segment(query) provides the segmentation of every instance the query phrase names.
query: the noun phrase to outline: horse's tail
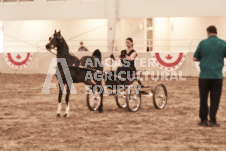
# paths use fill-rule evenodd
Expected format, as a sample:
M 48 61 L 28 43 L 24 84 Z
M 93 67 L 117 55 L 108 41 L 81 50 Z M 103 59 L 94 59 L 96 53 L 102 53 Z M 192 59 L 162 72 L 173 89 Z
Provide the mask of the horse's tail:
M 92 56 L 99 58 L 101 58 L 102 54 L 101 56 L 101 53 L 99 49 L 97 49 L 93 52 Z
M 97 65 L 96 70 L 104 71 L 103 70 L 103 66 L 101 56 L 102 58 L 102 55 L 99 49 L 97 49 L 93 52 L 92 56 L 95 58 L 96 57 L 99 61 L 98 62 L 102 63 L 100 64 L 102 65 L 97 64 L 96 60 L 97 61 L 98 60 L 94 59 L 95 64 Z

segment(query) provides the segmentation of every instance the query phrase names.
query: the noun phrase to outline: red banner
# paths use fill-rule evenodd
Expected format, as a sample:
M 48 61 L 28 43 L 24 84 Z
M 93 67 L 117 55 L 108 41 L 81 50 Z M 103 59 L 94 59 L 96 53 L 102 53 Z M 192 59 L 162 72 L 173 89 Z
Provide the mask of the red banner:
M 11 68 L 16 69 L 24 69 L 28 67 L 32 60 L 32 53 L 28 52 L 13 52 L 11 53 L 5 53 L 4 56 L 6 62 Z
M 155 52 L 157 53 L 153 53 L 152 58 L 153 56 L 153 61 L 157 67 L 163 70 L 168 71 L 172 71 L 176 70 L 182 66 L 185 60 L 186 54 L 183 52 Z

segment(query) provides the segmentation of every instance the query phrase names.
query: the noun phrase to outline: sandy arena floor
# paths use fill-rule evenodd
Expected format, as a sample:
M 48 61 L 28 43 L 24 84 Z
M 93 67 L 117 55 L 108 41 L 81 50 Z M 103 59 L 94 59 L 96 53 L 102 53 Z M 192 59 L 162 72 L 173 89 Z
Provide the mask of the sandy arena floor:
M 75 84 L 78 94 L 70 96 L 70 107 L 71 109 L 69 118 L 56 118 L 58 89 L 51 89 L 51 95 L 44 95 L 40 93 L 45 79 L 45 75 L 14 75 L 0 74 L 0 150 L 68 150 L 150 150 L 163 151 L 173 150 L 171 151 L 196 150 L 201 151 L 206 150 L 210 151 L 217 150 L 226 151 L 226 79 L 224 82 L 223 94 L 218 114 L 218 121 L 222 126 L 219 128 L 199 127 L 197 124 L 199 121 L 198 115 L 199 101 L 197 82 L 198 78 L 189 78 L 185 81 L 163 81 L 167 88 L 169 97 L 167 107 L 162 110 L 155 109 L 152 100 L 153 99 L 143 98 L 141 107 L 138 112 L 132 113 L 117 107 L 113 96 L 104 97 L 104 112 L 100 114 L 96 112 L 89 111 L 86 104 L 86 98 L 84 88 L 84 84 Z M 65 106 L 64 95 L 63 97 L 63 106 L 62 115 L 64 112 Z M 148 82 L 154 86 L 159 82 Z M 52 82 L 57 83 L 56 77 Z

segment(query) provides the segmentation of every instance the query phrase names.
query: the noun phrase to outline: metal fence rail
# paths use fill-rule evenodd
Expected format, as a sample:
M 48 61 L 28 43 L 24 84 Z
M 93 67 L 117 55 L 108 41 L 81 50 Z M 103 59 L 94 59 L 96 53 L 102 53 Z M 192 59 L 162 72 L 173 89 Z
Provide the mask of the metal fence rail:
M 194 39 L 190 40 L 182 39 L 171 39 L 173 40 L 165 39 L 160 39 L 156 40 L 150 39 L 134 39 L 134 49 L 139 52 L 147 52 L 147 50 L 160 51 L 179 51 L 194 52 L 196 49 L 199 43 L 202 39 Z M 48 42 L 47 40 L 30 41 L 22 40 L 6 40 L 4 41 L 3 42 L 3 51 L 5 52 L 20 51 L 30 51 L 35 52 L 46 51 L 45 46 Z M 78 39 L 74 40 L 66 40 L 67 43 L 71 52 L 77 52 L 81 41 L 84 42 L 84 46 L 88 48 L 88 50 L 92 52 L 96 49 L 98 49 L 102 51 L 103 52 L 108 52 L 111 50 L 111 46 L 108 45 L 108 40 L 104 39 L 95 40 L 87 39 L 76 40 Z M 114 51 L 118 52 L 126 48 L 125 40 L 115 40 L 114 43 Z

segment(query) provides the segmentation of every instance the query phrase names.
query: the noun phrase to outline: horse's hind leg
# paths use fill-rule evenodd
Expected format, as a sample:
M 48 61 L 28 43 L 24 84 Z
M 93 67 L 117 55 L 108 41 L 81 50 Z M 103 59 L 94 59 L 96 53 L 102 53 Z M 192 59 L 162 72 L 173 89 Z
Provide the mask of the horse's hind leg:
M 55 116 L 60 117 L 61 109 L 61 102 L 63 90 L 61 88 L 59 83 L 59 90 L 58 103 L 57 115 Z
M 65 100 L 66 100 L 66 107 L 64 117 L 69 117 L 69 110 L 70 110 L 69 106 L 69 102 L 70 90 L 71 86 L 67 85 L 67 92 Z

